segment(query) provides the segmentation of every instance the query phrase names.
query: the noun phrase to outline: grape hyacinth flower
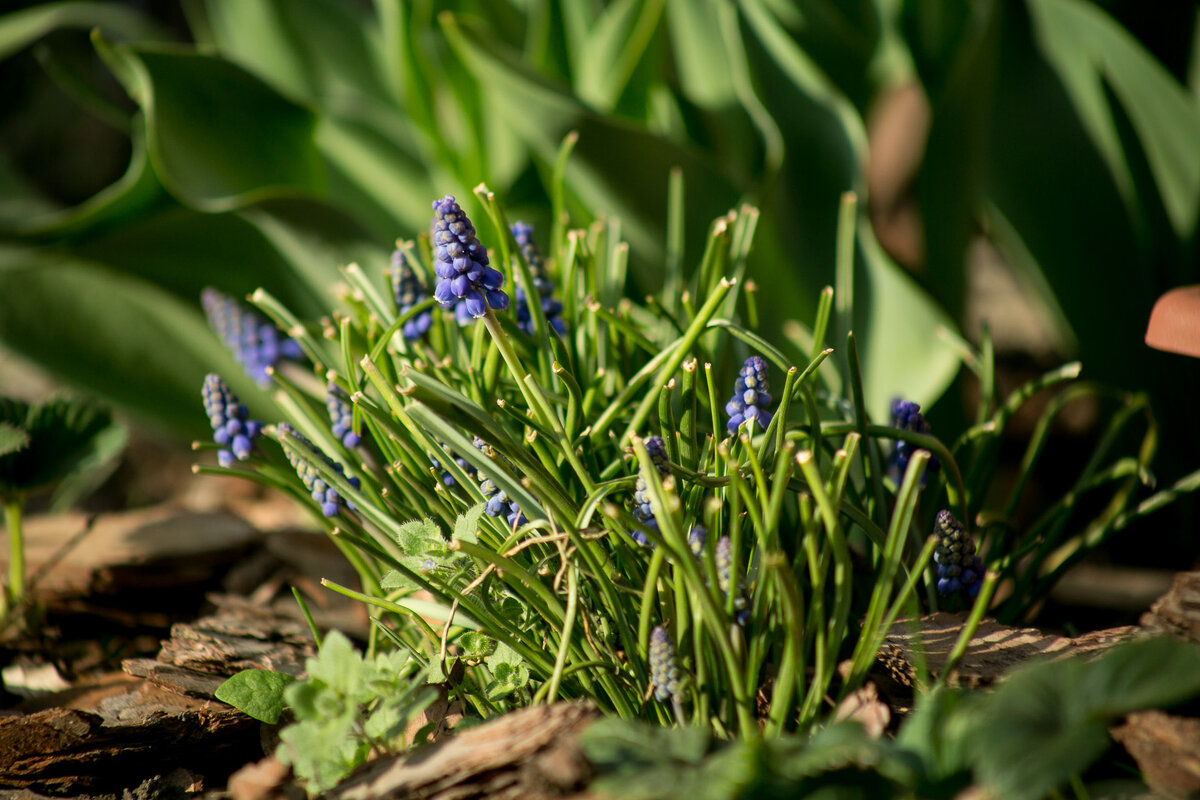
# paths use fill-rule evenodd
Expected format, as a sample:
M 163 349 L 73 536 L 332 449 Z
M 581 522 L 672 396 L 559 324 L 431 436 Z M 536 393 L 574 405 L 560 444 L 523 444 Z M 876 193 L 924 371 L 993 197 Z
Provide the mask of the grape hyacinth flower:
M 936 516 L 934 530 L 939 538 L 933 557 L 937 567 L 937 591 L 944 596 L 963 591 L 971 598 L 975 598 L 979 592 L 984 570 L 982 560 L 976 553 L 974 542 L 961 523 L 948 510 L 940 510 Z
M 688 541 L 689 547 L 694 555 L 698 556 L 703 552 L 707 538 L 707 528 L 699 524 L 695 524 L 692 528 L 688 536 Z
M 562 303 L 552 297 L 554 285 L 546 276 L 544 261 L 539 248 L 533 238 L 533 227 L 523 222 L 516 222 L 511 227 L 511 231 L 527 262 L 546 322 L 558 335 L 565 335 L 566 328 L 561 316 L 563 309 Z M 525 286 L 517 286 L 516 291 L 516 311 L 517 325 L 525 334 L 533 335 L 534 329 Z
M 264 387 L 270 384 L 269 369 L 284 359 L 299 361 L 304 359 L 303 351 L 295 340 L 282 334 L 277 328 L 262 316 L 244 307 L 231 297 L 209 287 L 202 290 L 201 301 L 210 325 L 225 345 L 232 350 L 236 360 L 240 363 L 251 378 Z
M 286 441 L 283 445 L 285 454 L 312 497 L 319 505 L 324 517 L 335 517 L 344 510 L 354 511 L 354 507 L 323 479 L 316 468 L 298 452 L 298 448 L 303 448 L 308 456 L 320 459 L 339 474 L 345 474 L 343 465 L 333 460 L 288 423 L 281 423 L 278 427 L 280 432 L 286 434 L 296 441 Z M 351 476 L 346 480 L 355 490 L 361 486 L 358 477 Z
M 891 427 L 922 434 L 929 434 L 932 430 L 920 411 L 920 405 L 897 397 L 893 399 L 891 406 Z M 889 475 L 897 485 L 901 482 L 913 453 L 920 449 L 905 441 L 900 440 L 895 443 L 895 447 L 889 461 Z M 939 461 L 932 454 L 921 483 L 922 487 L 928 475 L 936 472 L 940 467 Z
M 433 295 L 442 306 L 454 306 L 456 318 L 462 324 L 484 316 L 490 307 L 502 311 L 508 308 L 509 296 L 501 290 L 504 280 L 500 272 L 490 267 L 486 250 L 477 238 L 475 229 L 453 196 L 449 195 L 433 203 L 435 215 L 432 225 L 436 275 L 439 279 Z
M 399 315 L 403 315 L 428 299 L 428 293 L 417 277 L 403 251 L 398 249 L 393 252 L 392 259 L 393 266 L 390 275 L 393 292 Z M 418 339 L 429 330 L 433 322 L 431 309 L 426 309 L 404 323 L 402 330 L 403 336 L 410 341 Z
M 448 471 L 444 470 L 436 457 L 431 453 L 428 454 L 431 463 L 434 468 L 441 471 L 441 479 L 443 484 L 448 487 L 456 485 L 455 479 Z M 476 468 L 464 458 L 455 456 L 454 460 L 472 479 L 476 478 Z
M 637 520 L 653 530 L 658 530 L 658 524 L 653 512 L 648 487 L 639 471 L 634 493 L 632 514 Z M 644 439 L 644 445 L 661 478 L 665 478 L 669 474 L 668 459 L 664 442 L 660 436 L 655 435 Z M 646 545 L 649 541 L 645 534 L 635 529 L 630 535 L 633 540 L 639 544 Z
M 261 432 L 262 424 L 249 418 L 248 410 L 239 401 L 224 381 L 217 374 L 207 374 L 202 389 L 204 408 L 213 430 L 213 439 L 221 448 L 218 452 L 218 461 L 222 467 L 230 467 L 236 460 L 245 461 L 250 457 L 252 442 Z
M 715 552 L 715 561 L 718 579 L 718 588 L 728 597 L 732 590 L 734 594 L 733 606 L 734 612 L 734 621 L 738 626 L 743 626 L 749 621 L 750 615 L 748 603 L 739 579 L 735 584 L 732 573 L 732 542 L 728 536 L 722 536 L 717 540 Z
M 500 488 L 485 474 L 478 472 L 477 477 L 481 480 L 480 489 L 487 500 L 485 507 L 485 513 L 494 517 L 504 516 L 511 527 L 517 527 L 528 521 L 515 501 L 509 499 L 504 491 Z M 482 451 L 490 458 L 495 459 L 495 453 L 492 447 L 486 444 L 480 437 L 476 436 L 473 442 L 476 448 Z
M 654 697 L 662 703 L 677 697 L 680 686 L 680 675 L 676 662 L 674 650 L 664 626 L 658 625 L 651 631 L 649 643 L 649 658 L 652 684 L 654 688 Z
M 326 406 L 331 422 L 331 431 L 336 438 L 340 439 L 347 449 L 353 449 L 361 443 L 361 437 L 353 431 L 353 410 L 345 393 L 335 383 L 329 382 L 326 399 Z
M 729 433 L 736 435 L 739 428 L 746 422 L 752 420 L 759 430 L 766 430 L 773 415 L 767 410 L 772 400 L 767 379 L 767 364 L 761 356 L 750 356 L 739 371 L 732 397 L 725 406 L 725 411 L 730 417 L 727 423 Z

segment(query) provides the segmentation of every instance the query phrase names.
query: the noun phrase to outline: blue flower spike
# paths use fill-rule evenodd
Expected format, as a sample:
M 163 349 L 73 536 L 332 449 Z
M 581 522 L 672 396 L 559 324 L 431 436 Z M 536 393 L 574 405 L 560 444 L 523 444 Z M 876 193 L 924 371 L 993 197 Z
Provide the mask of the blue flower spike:
M 345 474 L 343 465 L 334 461 L 292 426 L 282 422 L 278 427 L 279 431 L 289 437 L 282 442 L 285 454 L 313 499 L 320 507 L 323 515 L 330 518 L 335 517 L 344 511 L 355 511 L 354 506 L 342 496 L 322 478 L 318 470 L 300 453 L 301 448 L 307 456 L 321 460 L 339 474 Z M 346 481 L 355 489 L 361 488 L 358 477 L 349 476 Z
M 391 283 L 398 312 L 402 316 L 428 299 L 428 293 L 417 277 L 403 251 L 397 248 L 392 255 Z M 426 309 L 407 321 L 402 327 L 403 336 L 410 341 L 418 339 L 426 333 L 433 324 L 432 310 Z
M 975 598 L 979 592 L 984 572 L 982 560 L 977 554 L 974 542 L 961 523 L 947 510 L 940 510 L 935 519 L 934 532 L 938 537 L 938 543 L 933 556 L 937 567 L 937 591 L 943 595 L 950 595 L 962 591 L 970 598 Z
M 439 280 L 434 292 L 435 299 L 443 306 L 453 306 L 460 325 L 485 315 L 490 308 L 502 311 L 509 307 L 509 297 L 502 289 L 504 278 L 500 272 L 490 267 L 486 250 L 477 238 L 475 229 L 453 196 L 448 195 L 432 204 L 435 214 L 432 226 L 436 274 Z
M 533 227 L 523 222 L 516 222 L 510 228 L 521 251 L 527 261 L 543 314 L 548 325 L 561 336 L 567 331 L 561 316 L 563 309 L 562 303 L 552 297 L 555 285 L 546 277 L 544 259 L 533 237 Z M 532 335 L 534 330 L 525 287 L 519 285 L 516 289 L 516 314 L 518 327 L 527 334 Z
M 730 434 L 736 435 L 740 427 L 748 421 L 753 421 L 758 430 L 766 430 L 770 423 L 772 415 L 768 409 L 772 400 L 769 390 L 767 363 L 760 355 L 747 358 L 736 379 L 733 395 L 726 405 L 725 410 L 728 416 L 727 429 Z
M 361 436 L 355 433 L 353 427 L 353 410 L 344 391 L 331 381 L 328 385 L 326 400 L 326 406 L 331 422 L 331 431 L 336 438 L 340 439 L 347 449 L 353 449 L 361 443 Z
M 433 468 L 441 471 L 441 480 L 444 486 L 449 487 L 456 485 L 455 479 L 448 470 L 443 469 L 441 464 L 433 454 L 429 453 L 428 455 Z M 454 457 L 455 462 L 472 478 L 476 478 L 476 471 L 475 467 L 462 457 Z
M 248 460 L 251 454 L 253 440 L 260 435 L 262 427 L 260 422 L 250 419 L 247 409 L 219 376 L 215 374 L 208 374 L 202 388 L 202 395 L 205 411 L 213 431 L 213 439 L 221 448 L 218 452 L 218 462 L 225 467 L 232 466 L 234 462 Z
M 654 516 L 648 487 L 639 471 L 636 483 L 633 501 L 632 515 L 641 523 L 654 530 L 658 530 L 658 523 Z M 669 476 L 668 458 L 663 440 L 660 436 L 655 435 L 644 439 L 644 445 L 661 478 Z M 650 543 L 648 539 L 642 531 L 634 530 L 630 535 L 633 540 L 639 544 L 646 545 Z
M 661 702 L 677 699 L 680 687 L 680 673 L 677 666 L 674 649 L 664 626 L 658 625 L 651 631 L 649 643 L 649 657 L 651 677 L 655 699 Z
M 714 555 L 718 579 L 718 587 L 727 598 L 732 590 L 734 594 L 733 608 L 734 612 L 734 621 L 738 626 L 743 626 L 749 621 L 750 615 L 749 605 L 740 580 L 734 581 L 732 571 L 732 542 L 728 536 L 722 536 L 717 541 Z
M 692 528 L 688 536 L 688 541 L 689 547 L 694 555 L 698 556 L 703 553 L 707 539 L 708 532 L 706 527 L 697 523 Z
M 231 351 L 250 377 L 263 387 L 271 385 L 270 371 L 283 359 L 303 361 L 303 351 L 295 340 L 282 334 L 277 328 L 262 316 L 244 307 L 231 297 L 210 287 L 202 290 L 201 301 L 210 325 L 222 341 Z
M 891 426 L 903 430 L 924 434 L 931 433 L 931 427 L 920 412 L 920 405 L 898 397 L 893 399 L 891 406 Z M 901 482 L 913 453 L 920 449 L 905 441 L 898 440 L 889 460 L 889 475 L 897 485 Z M 922 477 L 922 487 L 928 475 L 936 473 L 940 466 L 939 460 L 931 455 L 925 473 Z
M 477 477 L 481 480 L 480 489 L 486 499 L 485 512 L 490 516 L 497 517 L 504 516 L 512 529 L 518 527 L 528 521 L 515 501 L 509 499 L 504 491 L 497 486 L 488 476 L 481 472 L 477 472 Z M 476 435 L 473 442 L 474 446 L 492 459 L 496 458 L 494 449 Z

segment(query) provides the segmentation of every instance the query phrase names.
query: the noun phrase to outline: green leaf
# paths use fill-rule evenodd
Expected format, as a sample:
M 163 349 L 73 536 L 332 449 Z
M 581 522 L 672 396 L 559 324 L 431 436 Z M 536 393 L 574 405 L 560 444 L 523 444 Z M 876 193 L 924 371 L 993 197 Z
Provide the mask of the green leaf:
M 8 13 L 0 17 L 0 60 L 4 59 L 53 31 L 61 28 L 104 29 L 125 38 L 150 38 L 160 35 L 158 29 L 141 13 L 123 5 L 105 2 L 51 2 Z
M 493 679 L 486 688 L 486 694 L 489 700 L 496 701 L 526 686 L 530 677 L 529 667 L 523 658 L 514 650 L 503 642 L 498 642 L 495 650 L 485 660 L 485 664 L 493 675 Z
M 406 522 L 400 526 L 396 535 L 396 539 L 402 550 L 408 555 L 419 556 L 426 554 L 431 549 L 445 550 L 445 541 L 436 522 L 429 518 Z
M 461 540 L 477 543 L 479 522 L 487 503 L 479 503 L 460 514 L 456 520 L 452 539 Z
M 307 659 L 306 668 L 310 680 L 320 681 L 347 698 L 357 701 L 363 690 L 363 659 L 346 636 L 339 631 L 333 629 L 324 637 L 317 659 Z
M 30 440 L 29 435 L 17 425 L 3 420 L 0 424 L 0 456 L 4 456 L 18 451 L 26 447 Z
M 69 382 L 139 415 L 146 421 L 194 435 L 209 434 L 198 393 L 206 373 L 220 370 L 242 399 L 253 407 L 267 402 L 211 332 L 195 305 L 182 303 L 163 290 L 91 262 L 26 248 L 0 246 L 0 338 L 7 346 Z
M 324 187 L 323 167 L 312 137 L 317 117 L 311 112 L 280 95 L 256 77 L 233 64 L 211 56 L 161 48 L 101 45 L 117 75 L 144 112 L 151 163 L 164 186 L 183 203 L 208 212 L 231 210 L 268 197 L 320 194 Z
M 245 669 L 230 677 L 218 687 L 215 693 L 216 698 L 237 708 L 253 718 L 272 725 L 277 723 L 283 709 L 283 696 L 284 688 L 295 680 L 292 676 L 273 671 L 254 669 Z
M 129 432 L 123 425 L 113 423 L 93 437 L 91 444 L 53 490 L 49 505 L 50 509 L 55 512 L 64 511 L 74 506 L 101 486 L 121 464 L 119 457 L 127 445 Z
M 28 436 L 28 446 L 0 456 L 0 493 L 25 492 L 43 487 L 62 479 L 76 469 L 79 462 L 95 444 L 96 437 L 111 426 L 112 420 L 109 411 L 93 401 L 59 397 L 36 405 L 8 398 L 0 398 L 0 422 L 21 430 Z
M 1081 773 L 1109 747 L 1108 727 L 1122 716 L 1133 711 L 1175 704 L 1200 695 L 1200 649 L 1195 644 L 1164 637 L 1124 644 L 1091 664 L 1080 659 L 1036 664 L 1013 673 L 990 697 L 980 704 L 967 738 L 969 752 L 983 781 L 997 796 L 1016 799 L 1043 797 L 1070 777 Z
M 1116 121 L 1105 90 L 1110 90 L 1122 107 L 1142 147 L 1170 220 L 1180 240 L 1187 240 L 1195 230 L 1200 212 L 1200 129 L 1200 106 L 1174 78 L 1122 27 L 1093 3 L 1076 0 L 1030 0 L 1028 6 L 1041 51 L 1056 71 L 1132 212 L 1139 208 L 1127 157 L 1123 152 Z

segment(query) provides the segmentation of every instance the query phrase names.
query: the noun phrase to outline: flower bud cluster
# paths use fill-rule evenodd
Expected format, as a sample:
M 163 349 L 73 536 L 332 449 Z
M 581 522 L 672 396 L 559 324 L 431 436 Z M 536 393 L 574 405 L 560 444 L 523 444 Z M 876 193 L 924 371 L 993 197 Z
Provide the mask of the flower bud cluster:
M 415 274 L 403 251 L 398 249 L 393 252 L 390 275 L 393 292 L 399 315 L 407 314 L 411 309 L 428 299 L 428 293 Z M 418 339 L 429 330 L 433 322 L 432 310 L 426 309 L 404 323 L 402 330 L 404 337 L 410 341 Z
M 738 374 L 733 395 L 726 405 L 725 410 L 729 418 L 727 425 L 729 433 L 736 435 L 739 428 L 746 422 L 752 420 L 759 431 L 765 430 L 770 423 L 772 416 L 768 409 L 772 400 L 769 390 L 766 361 L 758 355 L 747 358 Z
M 649 646 L 649 657 L 651 676 L 655 699 L 664 702 L 677 697 L 680 687 L 680 674 L 676 662 L 674 650 L 664 626 L 655 626 L 650 635 Z
M 563 309 L 562 303 L 552 297 L 554 286 L 546 275 L 543 257 L 534 239 L 532 226 L 518 221 L 511 226 L 511 230 L 518 245 L 528 264 L 535 288 L 539 298 L 542 311 L 548 325 L 560 335 L 564 335 L 567 330 L 561 316 Z M 523 332 L 532 335 L 534 330 L 525 288 L 519 285 L 516 290 L 516 309 L 517 325 Z
M 331 422 L 331 431 L 336 438 L 340 439 L 347 449 L 353 449 L 361 443 L 361 436 L 353 431 L 353 410 L 344 391 L 331 381 L 328 385 L 326 400 L 326 406 Z
M 211 288 L 207 288 L 202 291 L 201 301 L 210 325 L 249 375 L 261 386 L 270 385 L 269 369 L 284 359 L 303 360 L 303 351 L 295 340 L 281 334 L 277 328 L 263 317 L 244 307 L 231 297 Z
M 648 486 L 639 472 L 636 483 L 633 501 L 632 515 L 641 523 L 654 530 L 658 530 L 658 523 L 654 516 Z M 649 454 L 651 459 L 661 478 L 665 478 L 669 474 L 668 459 L 664 442 L 660 436 L 655 435 L 644 439 L 644 446 Z M 643 545 L 648 544 L 648 539 L 642 531 L 634 530 L 630 535 L 635 542 Z
M 692 528 L 688 536 L 688 541 L 689 547 L 694 555 L 699 556 L 704 550 L 708 533 L 707 528 L 699 524 L 695 524 Z
M 508 308 L 509 296 L 501 290 L 504 280 L 500 272 L 490 267 L 486 250 L 477 238 L 475 229 L 453 196 L 448 195 L 432 204 L 435 214 L 432 226 L 436 274 L 439 279 L 433 295 L 442 306 L 454 306 L 456 319 L 462 324 L 485 315 L 489 307 L 502 311 Z
M 282 423 L 278 426 L 281 433 L 286 434 L 289 438 L 282 443 L 285 454 L 315 502 L 320 506 L 322 513 L 325 517 L 335 517 L 344 510 L 355 511 L 353 505 L 323 479 L 318 471 L 298 450 L 302 448 L 307 456 L 321 460 L 339 474 L 345 475 L 344 466 L 333 460 L 292 426 L 286 423 Z M 352 475 L 346 481 L 355 489 L 360 488 L 360 480 Z
M 431 454 L 428 454 L 432 466 L 436 469 L 441 470 L 441 480 L 443 484 L 448 487 L 456 485 L 454 477 L 447 471 L 443 469 L 438 459 Z M 455 457 L 454 460 L 470 477 L 474 479 L 477 473 L 475 467 L 463 457 Z
M 728 597 L 732 590 L 734 594 L 733 606 L 734 612 L 734 621 L 738 626 L 743 626 L 749 621 L 750 615 L 749 604 L 744 592 L 740 579 L 734 582 L 732 572 L 732 544 L 729 536 L 723 536 L 718 539 L 715 550 L 715 560 L 717 571 L 719 589 Z
M 527 521 L 516 501 L 509 499 L 504 491 L 500 488 L 484 473 L 478 471 L 477 476 L 480 480 L 480 489 L 487 500 L 485 510 L 488 515 L 495 517 L 504 516 L 511 527 L 517 527 Z M 494 460 L 496 456 L 494 449 L 476 435 L 473 442 L 476 448 L 482 451 L 490 458 Z
M 929 434 L 932 430 L 920 411 L 920 405 L 897 397 L 893 399 L 891 406 L 891 426 L 903 430 L 924 434 Z M 889 461 L 889 473 L 894 482 L 898 484 L 902 481 L 913 453 L 920 449 L 905 441 L 901 440 L 896 442 L 895 447 Z M 925 477 L 936 472 L 940 467 L 940 462 L 934 457 L 930 457 L 925 474 L 922 478 L 922 486 L 925 482 Z
M 946 596 L 963 590 L 971 599 L 978 595 L 984 570 L 982 560 L 976 553 L 974 542 L 961 523 L 948 510 L 940 510 L 936 516 L 934 530 L 939 538 L 933 559 L 937 565 L 937 591 Z
M 207 374 L 202 389 L 203 405 L 213 431 L 213 439 L 221 448 L 218 452 L 218 462 L 225 467 L 231 466 L 235 460 L 246 461 L 250 456 L 253 440 L 261 433 L 262 423 L 249 418 L 247 409 L 219 376 L 215 374 Z

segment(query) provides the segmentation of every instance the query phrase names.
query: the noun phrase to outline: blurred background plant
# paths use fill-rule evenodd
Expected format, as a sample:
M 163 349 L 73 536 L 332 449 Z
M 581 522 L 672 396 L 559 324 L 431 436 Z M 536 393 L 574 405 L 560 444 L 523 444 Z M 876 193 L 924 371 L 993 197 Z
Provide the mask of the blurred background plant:
M 1200 185 L 1200 74 L 1194 5 L 1059 0 L 1007 2 L 711 0 L 466 2 L 193 0 L 177 4 L 44 3 L 0 16 L 0 143 L 0 340 L 12 351 L 150 421 L 179 433 L 199 434 L 194 388 L 215 369 L 253 409 L 268 402 L 205 327 L 198 300 L 207 284 L 240 296 L 262 285 L 304 319 L 316 317 L 337 264 L 356 260 L 372 273 L 386 263 L 392 239 L 426 229 L 429 198 L 485 180 L 521 216 L 546 231 L 554 153 L 567 130 L 580 132 L 566 176 L 564 205 L 581 225 L 591 212 L 621 220 L 639 292 L 657 293 L 662 277 L 698 261 L 709 221 L 746 200 L 763 209 L 751 265 L 761 286 L 759 330 L 793 357 L 808 351 L 799 322 L 812 324 L 821 287 L 833 282 L 837 200 L 849 188 L 868 199 L 857 219 L 854 320 L 872 417 L 886 420 L 889 399 L 899 392 L 928 409 L 935 428 L 957 430 L 974 412 L 980 384 L 965 370 L 949 399 L 931 407 L 958 375 L 961 348 L 933 344 L 937 329 L 958 330 L 979 346 L 988 320 L 1014 381 L 1078 355 L 1092 378 L 1145 394 L 1166 431 L 1159 463 L 1166 474 L 1182 474 L 1199 442 L 1188 401 L 1198 386 L 1195 364 L 1144 349 L 1140 337 L 1153 299 L 1165 288 L 1194 280 Z M 1130 558 L 1194 559 L 1190 506 L 1179 504 L 1154 554 L 1130 547 Z M 689 195 L 684 217 L 667 219 L 671 186 Z M 1084 398 L 1073 429 L 1091 432 L 1092 408 Z M 997 283 L 1011 287 L 1004 303 L 983 292 Z

